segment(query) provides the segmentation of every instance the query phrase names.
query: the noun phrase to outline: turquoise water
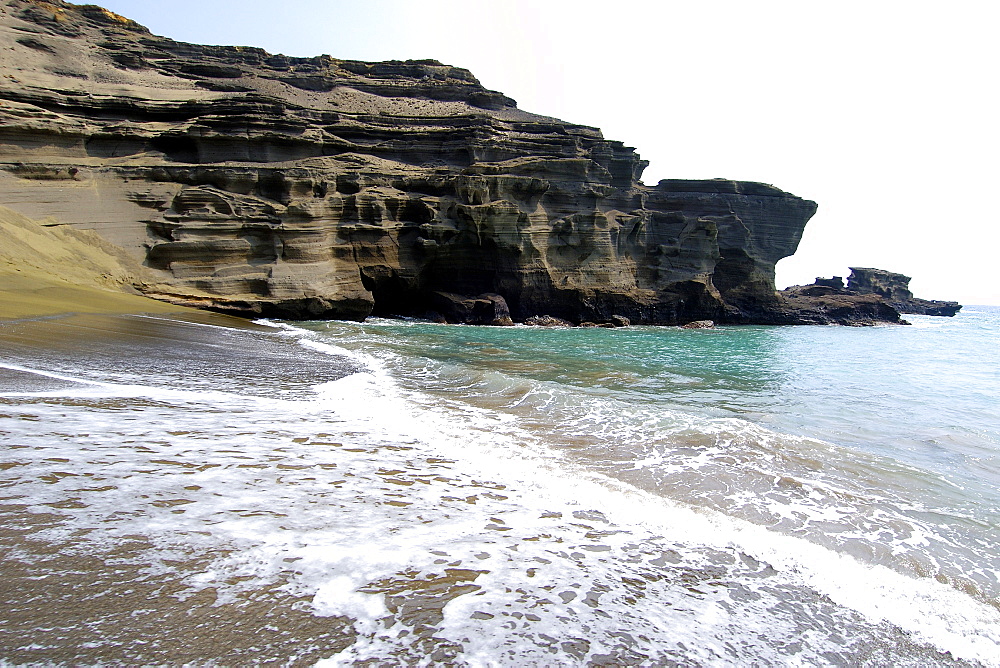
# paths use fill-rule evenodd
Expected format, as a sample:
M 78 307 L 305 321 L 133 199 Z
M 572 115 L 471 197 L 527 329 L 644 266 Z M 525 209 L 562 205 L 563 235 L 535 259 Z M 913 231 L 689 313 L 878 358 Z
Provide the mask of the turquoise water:
M 562 329 L 449 326 L 413 321 L 268 323 L 258 332 L 134 318 L 112 324 L 125 335 L 107 337 L 108 323 L 78 318 L 46 324 L 73 344 L 36 346 L 29 325 L 10 325 L 0 368 L 0 484 L 4 525 L 29 528 L 0 534 L 15 592 L 1 601 L 0 660 L 168 663 L 221 659 L 204 637 L 223 638 L 233 660 L 476 665 L 1000 665 L 1000 307 L 966 307 L 955 319 L 910 316 L 912 327 L 786 327 Z M 66 596 L 74 576 L 102 583 L 89 600 Z M 62 595 L 62 624 L 35 613 L 53 599 Z M 142 609 L 154 609 L 153 630 L 136 622 Z
M 307 326 L 342 346 L 383 358 L 404 386 L 482 406 L 514 417 L 555 448 L 566 449 L 587 465 L 661 495 L 716 509 L 890 564 L 900 561 L 897 542 L 920 532 L 942 552 L 904 553 L 902 561 L 917 562 L 901 569 L 964 583 L 994 606 L 1000 596 L 1000 307 L 967 307 L 957 319 L 910 316 L 910 327 L 734 327 L 709 330 L 639 327 L 622 330 L 457 327 L 386 321 L 353 327 L 326 323 Z M 808 504 L 818 514 L 838 513 L 837 526 L 806 515 L 798 519 L 788 516 L 788 504 Z

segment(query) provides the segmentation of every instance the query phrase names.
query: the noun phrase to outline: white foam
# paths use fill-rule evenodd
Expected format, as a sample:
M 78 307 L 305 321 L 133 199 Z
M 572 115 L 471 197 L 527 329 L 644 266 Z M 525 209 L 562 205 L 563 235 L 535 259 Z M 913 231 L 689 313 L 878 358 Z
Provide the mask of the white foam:
M 46 370 L 38 369 L 2 362 L 0 362 L 0 368 L 5 368 L 14 371 L 36 375 L 47 378 L 97 387 L 112 387 L 113 385 L 108 383 L 76 377 Z M 12 393 L 11 396 L 17 396 L 22 395 L 25 393 Z
M 359 589 L 371 581 L 354 571 L 354 576 L 340 575 L 330 578 L 317 588 L 312 603 L 320 613 L 325 610 L 335 610 L 337 614 L 347 615 L 361 622 L 365 625 L 357 630 L 373 634 L 375 623 L 388 614 L 381 596 L 358 593 Z
M 527 495 L 520 502 L 570 506 L 585 498 L 587 507 L 597 507 L 621 528 L 635 527 L 637 521 L 646 527 L 645 533 L 684 537 L 685 544 L 737 549 L 800 579 L 802 583 L 875 621 L 886 620 L 924 640 L 959 656 L 992 664 L 1000 637 L 1000 612 L 932 579 L 913 579 L 881 566 L 868 565 L 800 538 L 777 534 L 762 527 L 708 511 L 697 511 L 570 466 L 555 453 L 523 448 L 532 441 L 526 434 L 519 434 L 496 447 L 507 425 L 495 424 L 480 430 L 491 435 L 489 442 L 470 449 L 471 426 L 455 432 L 431 406 L 422 412 L 412 411 L 420 420 L 440 421 L 435 427 L 423 430 L 425 439 L 435 433 L 432 446 L 506 482 L 515 481 L 523 494 L 541 494 L 543 498 L 532 502 Z
M 222 599 L 278 581 L 292 594 L 309 597 L 317 614 L 353 617 L 360 640 L 332 662 L 404 656 L 410 643 L 403 618 L 389 609 L 386 596 L 395 591 L 404 599 L 450 567 L 483 573 L 455 576 L 474 589 L 455 595 L 444 608 L 435 635 L 463 646 L 469 663 L 579 661 L 634 646 L 639 654 L 671 649 L 684 661 L 735 663 L 755 657 L 772 662 L 824 662 L 823 651 L 841 651 L 831 634 L 875 638 L 882 620 L 959 657 L 999 666 L 1000 612 L 930 578 L 916 579 L 725 514 L 680 503 L 595 472 L 521 422 L 523 414 L 493 410 L 403 387 L 392 379 L 387 361 L 357 353 L 371 371 L 316 385 L 312 400 L 265 400 L 224 393 L 86 381 L 86 392 L 125 399 L 149 397 L 173 406 L 127 406 L 132 413 L 109 413 L 100 407 L 53 403 L 24 405 L 18 409 L 41 419 L 8 432 L 30 447 L 18 452 L 33 468 L 14 490 L 43 511 L 73 495 L 86 499 L 86 506 L 61 510 L 78 524 L 39 535 L 69 541 L 75 528 L 100 529 L 78 540 L 81 550 L 112 546 L 119 536 L 147 535 L 160 568 L 169 569 L 185 552 L 224 550 L 204 571 L 186 577 L 192 591 L 213 587 Z M 746 436 L 747 422 L 728 420 L 706 423 L 675 415 L 643 417 L 633 439 L 669 424 L 674 431 L 702 429 L 701 434 Z M 38 482 L 68 466 L 56 460 L 74 461 L 74 474 L 117 487 L 114 493 L 80 492 L 81 482 Z M 563 641 L 580 635 L 590 643 L 580 654 L 546 654 L 544 635 Z M 842 512 L 835 506 L 809 506 L 787 503 L 783 511 L 836 520 Z M 342 356 L 342 349 L 284 327 L 310 348 Z M 803 499 L 839 492 L 822 480 L 809 478 Z M 550 387 L 532 394 L 538 405 L 550 408 L 565 398 Z M 748 437 L 764 462 L 778 461 L 763 435 Z M 688 467 L 708 466 L 726 446 L 689 457 Z M 653 449 L 635 467 L 661 466 L 668 452 Z M 798 654 L 782 654 L 778 645 L 799 640 L 809 638 Z M 595 410 L 579 428 L 599 422 L 608 411 Z M 82 389 L 47 392 L 48 397 L 76 396 Z M 743 556 L 771 567 L 742 566 Z M 741 588 L 748 592 L 746 600 L 730 599 Z M 672 550 L 677 564 L 659 558 Z M 823 596 L 838 604 L 831 613 Z M 913 533 L 916 546 L 927 537 Z M 584 601 L 598 595 L 596 608 Z

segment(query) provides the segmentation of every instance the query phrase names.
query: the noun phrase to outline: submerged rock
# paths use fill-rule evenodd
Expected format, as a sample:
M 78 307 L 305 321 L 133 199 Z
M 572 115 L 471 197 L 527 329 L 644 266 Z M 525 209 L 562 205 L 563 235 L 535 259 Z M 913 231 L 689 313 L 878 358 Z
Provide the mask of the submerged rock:
M 146 267 L 137 284 L 160 299 L 251 316 L 363 319 L 371 314 L 417 316 L 439 308 L 442 293 L 459 295 L 449 319 L 471 295 L 499 294 L 517 322 L 541 314 L 573 322 L 678 324 L 706 318 L 725 323 L 802 322 L 774 292 L 774 263 L 793 253 L 817 205 L 769 185 L 727 180 L 666 180 L 649 187 L 639 181 L 646 162 L 622 142 L 605 139 L 597 129 L 521 111 L 509 97 L 483 87 L 469 71 L 430 60 L 371 63 L 326 57 L 294 58 L 245 47 L 205 46 L 176 42 L 96 7 L 52 1 L 8 0 L 0 10 L 1 29 L 24 37 L 0 53 L 0 195 L 7 206 L 33 217 L 53 216 L 63 224 L 96 231 Z M 496 309 L 480 319 L 506 320 Z

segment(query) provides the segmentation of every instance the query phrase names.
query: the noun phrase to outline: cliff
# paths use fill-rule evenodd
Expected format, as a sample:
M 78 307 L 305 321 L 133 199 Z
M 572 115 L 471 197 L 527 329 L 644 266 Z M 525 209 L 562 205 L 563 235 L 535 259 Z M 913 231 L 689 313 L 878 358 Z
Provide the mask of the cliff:
M 521 111 L 510 98 L 484 88 L 469 71 L 430 60 L 371 63 L 330 58 L 292 58 L 253 48 L 192 45 L 158 37 L 134 22 L 92 5 L 74 5 L 56 0 L 6 0 L 0 17 L 0 203 L 34 218 L 53 216 L 62 224 L 95 231 L 144 266 L 134 285 L 157 298 L 238 314 L 301 318 L 362 319 L 372 314 L 421 315 L 438 307 L 444 294 L 466 298 L 486 293 L 503 296 L 515 321 L 542 314 L 570 320 L 604 322 L 621 315 L 635 323 L 672 324 L 704 319 L 726 322 L 802 322 L 774 290 L 774 263 L 793 253 L 817 205 L 768 185 L 725 180 L 667 180 L 650 187 L 639 182 L 645 164 L 630 146 L 606 138 L 596 129 Z

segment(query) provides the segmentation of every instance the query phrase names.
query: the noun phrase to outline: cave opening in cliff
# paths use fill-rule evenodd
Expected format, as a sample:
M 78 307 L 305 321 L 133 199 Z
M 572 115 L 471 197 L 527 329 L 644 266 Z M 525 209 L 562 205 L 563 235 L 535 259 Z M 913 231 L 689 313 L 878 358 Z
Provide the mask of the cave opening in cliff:
M 150 140 L 150 145 L 154 150 L 162 152 L 165 159 L 173 162 L 192 163 L 200 163 L 198 145 L 194 138 L 188 136 L 175 134 L 162 134 Z
M 399 213 L 399 220 L 414 224 L 419 226 L 430 223 L 433 219 L 436 213 L 432 208 L 422 201 L 418 199 L 410 199 L 404 202 Z
M 389 267 L 365 267 L 361 269 L 360 276 L 363 287 L 371 293 L 374 302 L 371 315 L 378 317 L 411 316 L 422 315 L 426 308 L 425 304 L 418 291 L 414 289 L 397 274 L 395 270 Z
M 258 195 L 264 198 L 279 202 L 286 205 L 290 199 L 290 187 L 284 176 L 281 172 L 276 170 L 270 171 L 261 170 L 256 186 L 256 190 Z
M 496 257 L 485 252 L 478 256 L 464 257 L 457 253 L 437 258 L 426 266 L 422 274 L 423 282 L 429 291 L 441 291 L 470 296 L 498 292 L 498 274 Z

